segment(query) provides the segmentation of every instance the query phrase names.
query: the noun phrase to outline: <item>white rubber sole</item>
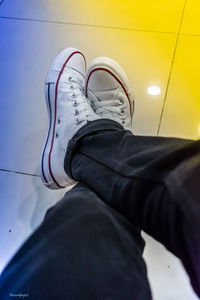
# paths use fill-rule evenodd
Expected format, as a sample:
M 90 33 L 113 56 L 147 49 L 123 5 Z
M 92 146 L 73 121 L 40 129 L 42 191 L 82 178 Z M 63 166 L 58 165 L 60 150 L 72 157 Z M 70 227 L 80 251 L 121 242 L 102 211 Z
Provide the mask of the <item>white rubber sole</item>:
M 131 118 L 133 116 L 134 110 L 134 94 L 131 83 L 130 82 L 126 74 L 120 65 L 114 60 L 110 58 L 106 57 L 98 57 L 93 60 L 90 64 L 88 68 L 85 80 L 85 85 L 84 89 L 87 98 L 88 92 L 88 84 L 91 76 L 93 72 L 100 70 L 103 70 L 108 72 L 112 74 L 111 75 L 115 77 L 124 90 L 126 94 L 129 101 Z
M 40 160 L 40 177 L 43 181 L 44 185 L 51 189 L 58 189 L 62 188 L 57 182 L 51 174 L 50 168 L 49 167 L 50 157 L 51 145 L 53 137 L 53 129 L 55 110 L 54 106 L 50 101 L 50 93 L 51 85 L 50 83 L 45 85 L 45 96 L 48 113 L 48 128 L 46 136 L 41 155 Z
M 67 48 L 60 52 L 53 61 L 50 68 L 49 72 L 48 72 L 45 84 L 45 96 L 48 113 L 48 128 L 44 144 L 42 150 L 40 158 L 40 177 L 45 186 L 51 189 L 61 189 L 66 187 L 75 183 L 71 178 L 66 175 L 66 180 L 65 184 L 60 184 L 58 179 L 59 175 L 53 173 L 51 168 L 52 152 L 55 135 L 56 121 L 57 118 L 56 99 L 57 88 L 62 71 L 72 55 L 76 53 L 83 54 L 75 48 Z M 57 71 L 55 71 L 55 67 Z

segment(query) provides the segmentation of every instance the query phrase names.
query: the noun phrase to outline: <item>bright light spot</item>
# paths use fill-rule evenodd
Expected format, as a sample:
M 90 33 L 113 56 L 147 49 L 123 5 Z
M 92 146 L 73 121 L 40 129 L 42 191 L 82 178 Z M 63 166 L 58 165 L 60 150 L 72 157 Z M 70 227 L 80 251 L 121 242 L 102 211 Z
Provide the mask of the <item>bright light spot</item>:
M 147 92 L 151 95 L 159 95 L 161 93 L 161 89 L 157 86 L 150 86 L 147 91 L 149 91 Z

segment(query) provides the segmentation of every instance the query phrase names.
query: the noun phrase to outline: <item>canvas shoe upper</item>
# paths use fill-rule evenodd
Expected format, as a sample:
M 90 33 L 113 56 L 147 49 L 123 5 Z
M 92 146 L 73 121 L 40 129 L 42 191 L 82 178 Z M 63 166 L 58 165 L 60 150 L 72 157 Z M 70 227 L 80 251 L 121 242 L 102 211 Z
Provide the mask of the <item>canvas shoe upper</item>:
M 89 101 L 85 96 L 83 92 L 85 69 L 85 59 L 82 53 L 78 50 L 74 48 L 67 48 L 59 53 L 54 60 L 51 66 L 46 79 L 46 85 L 45 95 L 48 112 L 49 126 L 41 155 L 40 164 L 40 176 L 43 182 L 48 188 L 55 189 L 65 188 L 68 185 L 75 183 L 66 173 L 64 169 L 64 159 L 69 139 L 84 125 L 89 121 L 99 119 L 99 116 L 94 113 Z
M 86 75 L 85 84 L 85 91 L 86 97 L 90 100 L 92 108 L 97 114 L 103 118 L 111 119 L 118 122 L 126 129 L 132 130 L 132 117 L 134 109 L 134 96 L 132 88 L 130 82 L 127 77 L 124 71 L 118 63 L 112 59 L 105 57 L 100 57 L 93 60 L 89 67 Z

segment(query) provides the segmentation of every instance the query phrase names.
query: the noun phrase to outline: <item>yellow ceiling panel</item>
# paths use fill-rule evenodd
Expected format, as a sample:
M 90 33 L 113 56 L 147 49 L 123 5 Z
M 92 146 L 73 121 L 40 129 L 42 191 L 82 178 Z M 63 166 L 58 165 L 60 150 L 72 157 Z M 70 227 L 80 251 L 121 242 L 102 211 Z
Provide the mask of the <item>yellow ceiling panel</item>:
M 200 79 L 199 75 L 200 71 L 200 37 L 188 36 L 180 36 L 178 47 L 169 88 L 161 126 L 160 135 L 164 135 L 182 137 L 195 139 L 200 137 Z
M 193 34 L 200 35 L 200 0 L 187 0 L 186 5 L 183 21 L 181 29 L 181 33 L 189 34 Z
M 57 1 L 53 0 L 43 1 L 39 1 L 29 0 L 11 1 L 5 0 L 5 2 L 1 5 L 0 16 L 27 18 L 63 22 L 69 22 L 79 24 L 84 24 L 102 26 L 130 28 L 141 30 L 145 30 L 167 32 L 177 32 L 179 28 L 181 18 L 184 5 L 184 0 L 170 0 L 166 1 L 158 0 L 110 0 L 103 0 L 99 1 L 95 0 L 75 0 L 71 1 L 61 0 Z

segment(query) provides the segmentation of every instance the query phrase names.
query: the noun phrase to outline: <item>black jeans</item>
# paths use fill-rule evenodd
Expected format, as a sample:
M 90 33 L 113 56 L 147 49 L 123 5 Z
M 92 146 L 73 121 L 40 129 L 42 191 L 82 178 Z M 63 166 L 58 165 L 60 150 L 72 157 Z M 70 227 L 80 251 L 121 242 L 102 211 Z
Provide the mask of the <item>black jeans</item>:
M 140 235 L 140 228 L 165 245 L 167 249 L 181 259 L 184 266 L 190 277 L 191 283 L 196 292 L 200 297 L 200 237 L 199 233 L 200 223 L 200 141 L 195 141 L 171 138 L 134 136 L 130 131 L 126 131 L 116 122 L 109 120 L 98 120 L 89 123 L 79 130 L 69 143 L 65 160 L 65 169 L 68 174 L 80 183 L 68 193 L 64 198 L 48 211 L 42 224 L 23 246 L 7 266 L 4 271 L 0 282 L 1 299 L 10 299 L 9 293 L 29 293 L 29 299 L 112 299 L 137 299 L 147 300 L 152 298 L 146 275 L 146 269 L 142 256 L 144 243 Z

